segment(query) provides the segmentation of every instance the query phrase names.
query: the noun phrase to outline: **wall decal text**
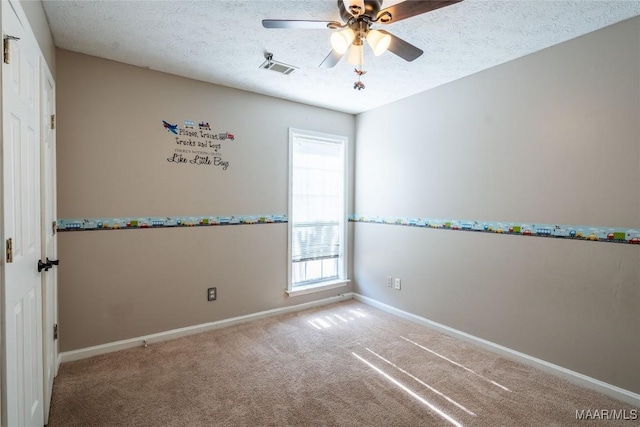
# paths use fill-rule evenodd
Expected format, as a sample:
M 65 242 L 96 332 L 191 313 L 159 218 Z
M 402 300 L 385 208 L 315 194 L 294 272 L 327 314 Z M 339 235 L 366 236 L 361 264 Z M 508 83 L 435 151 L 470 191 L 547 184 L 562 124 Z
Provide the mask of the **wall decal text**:
M 197 127 L 194 121 L 190 120 L 184 120 L 184 126 L 180 127 L 178 123 L 162 120 L 163 127 L 170 135 L 172 153 L 166 159 L 169 163 L 181 165 L 208 166 L 218 167 L 225 171 L 229 168 L 230 162 L 223 157 L 223 143 L 229 141 L 235 141 L 235 135 L 228 132 L 212 132 L 209 122 L 200 121 Z

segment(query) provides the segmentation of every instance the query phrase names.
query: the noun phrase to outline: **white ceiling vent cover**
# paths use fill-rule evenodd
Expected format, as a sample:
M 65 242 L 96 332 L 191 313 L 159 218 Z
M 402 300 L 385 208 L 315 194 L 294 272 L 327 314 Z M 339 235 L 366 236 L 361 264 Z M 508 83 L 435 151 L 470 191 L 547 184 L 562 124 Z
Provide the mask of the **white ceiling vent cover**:
M 298 67 L 293 66 L 280 62 L 273 60 L 272 54 L 265 54 L 266 61 L 258 68 L 274 71 L 283 74 L 288 75 L 294 72 Z

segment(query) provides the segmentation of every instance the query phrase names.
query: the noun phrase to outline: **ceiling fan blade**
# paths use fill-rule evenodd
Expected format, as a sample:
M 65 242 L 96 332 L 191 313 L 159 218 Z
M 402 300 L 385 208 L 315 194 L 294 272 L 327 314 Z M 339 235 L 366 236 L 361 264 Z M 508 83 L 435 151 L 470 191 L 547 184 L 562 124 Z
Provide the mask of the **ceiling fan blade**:
M 335 66 L 341 59 L 344 55 L 345 54 L 340 54 L 334 50 L 332 50 L 323 61 L 319 66 L 321 68 L 331 68 Z
M 417 47 L 394 35 L 384 30 L 377 30 L 382 33 L 391 36 L 391 41 L 388 50 L 400 57 L 410 62 L 421 56 L 423 53 L 423 51 Z
M 339 27 L 343 24 L 333 21 L 302 20 L 291 20 L 269 19 L 265 19 L 261 21 L 264 28 L 298 29 L 326 29 Z
M 447 6 L 460 2 L 461 0 L 438 1 L 432 0 L 407 0 L 384 9 L 379 12 L 377 16 L 379 23 L 387 24 L 395 22 Z M 385 19 L 383 15 L 387 15 L 390 14 L 389 18 Z

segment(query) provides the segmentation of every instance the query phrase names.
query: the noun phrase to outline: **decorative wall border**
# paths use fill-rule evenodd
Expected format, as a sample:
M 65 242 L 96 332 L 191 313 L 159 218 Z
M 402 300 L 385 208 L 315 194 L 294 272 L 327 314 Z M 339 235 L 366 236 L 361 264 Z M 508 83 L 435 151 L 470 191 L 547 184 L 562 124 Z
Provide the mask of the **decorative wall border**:
M 640 244 L 640 228 L 601 227 L 597 226 L 572 225 L 543 224 L 539 223 L 503 222 L 425 218 L 389 217 L 350 215 L 349 222 L 384 224 L 430 228 L 459 231 L 480 232 L 552 238 L 563 238 L 577 240 L 629 244 Z
M 640 244 L 640 228 L 603 227 L 579 225 L 560 225 L 554 224 L 465 220 L 427 218 L 389 217 L 349 215 L 348 220 L 354 222 L 407 226 L 459 231 L 481 232 L 513 235 L 541 237 L 628 244 Z M 141 217 L 63 219 L 57 220 L 57 232 L 163 228 L 213 226 L 288 223 L 287 214 L 275 215 L 189 216 Z
M 59 219 L 57 222 L 57 231 L 63 232 L 74 231 L 86 231 L 109 230 L 164 228 L 211 226 L 240 225 L 253 224 L 284 223 L 288 222 L 287 215 L 249 215 L 227 216 L 177 216 L 155 217 L 134 217 L 67 219 Z

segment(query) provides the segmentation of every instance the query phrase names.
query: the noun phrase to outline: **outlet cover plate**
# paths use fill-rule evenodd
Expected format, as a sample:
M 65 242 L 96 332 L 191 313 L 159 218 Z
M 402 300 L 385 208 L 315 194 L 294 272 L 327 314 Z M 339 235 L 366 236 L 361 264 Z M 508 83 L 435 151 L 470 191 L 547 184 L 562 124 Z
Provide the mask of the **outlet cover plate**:
M 207 300 L 209 301 L 213 301 L 217 299 L 217 288 L 215 287 L 211 287 L 213 288 L 208 288 L 207 293 Z

